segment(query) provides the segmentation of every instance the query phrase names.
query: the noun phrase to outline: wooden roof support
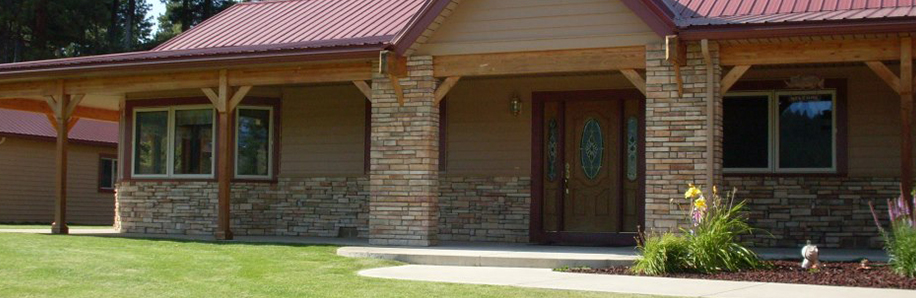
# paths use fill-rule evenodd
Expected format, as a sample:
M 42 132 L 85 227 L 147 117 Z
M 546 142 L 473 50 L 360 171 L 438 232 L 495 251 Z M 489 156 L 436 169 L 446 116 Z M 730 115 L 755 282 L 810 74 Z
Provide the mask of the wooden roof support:
M 358 80 L 356 81 L 352 81 L 353 83 L 361 92 L 366 98 L 368 100 L 371 102 L 372 96 L 372 92 L 371 88 L 367 82 L 362 80 Z
M 901 82 L 900 78 L 889 69 L 883 62 L 879 61 L 866 61 L 865 64 L 877 75 L 889 85 L 893 91 L 899 94 L 901 93 Z
M 389 79 L 398 101 L 402 107 L 404 104 L 404 98 L 403 89 L 399 82 L 400 78 L 408 76 L 406 58 L 398 55 L 391 51 L 382 51 L 380 54 L 380 66 L 379 73 L 386 76 Z
M 0 99 L 0 108 L 5 109 L 32 112 L 54 115 L 56 113 L 52 110 L 51 105 L 56 105 L 56 101 L 49 97 L 45 100 L 26 99 L 20 98 Z M 75 106 L 71 113 L 71 116 L 80 118 L 89 119 L 112 122 L 118 122 L 120 115 L 118 111 L 79 106 Z
M 914 83 L 913 79 L 913 45 L 911 37 L 901 38 L 900 49 L 900 59 L 901 63 L 900 70 L 900 86 L 899 93 L 901 97 L 901 135 L 902 139 L 901 146 L 901 189 L 904 200 L 911 213 L 911 217 L 916 220 L 912 198 L 913 182 L 914 175 L 913 170 L 914 165 L 913 154 L 912 120 L 913 112 L 913 87 Z
M 621 69 L 620 72 L 639 90 L 642 94 L 646 95 L 646 82 L 644 78 L 637 71 L 633 69 Z
M 901 58 L 901 43 L 910 42 L 910 54 L 912 54 L 912 40 L 908 38 L 897 39 L 890 38 L 888 39 L 877 39 L 818 41 L 775 43 L 729 44 L 720 44 L 720 64 L 725 65 L 762 65 L 816 63 L 857 62 L 874 61 L 897 60 Z
M 715 145 L 715 130 L 714 126 L 715 112 L 715 108 L 714 87 L 715 89 L 713 64 L 708 42 L 706 38 L 701 41 L 701 47 L 706 69 L 706 99 L 707 105 L 706 134 L 707 142 L 706 163 L 707 188 L 711 189 L 714 185 Z
M 721 80 L 720 85 L 720 93 L 723 97 L 730 89 L 751 67 L 751 65 L 737 65 L 730 70 Z
M 217 230 L 215 236 L 216 240 L 230 240 L 234 238 L 230 225 L 231 213 L 231 180 L 235 173 L 234 161 L 235 153 L 235 117 L 237 108 L 254 86 L 248 85 L 234 87 L 230 85 L 231 75 L 227 70 L 220 70 L 218 74 L 218 88 L 202 88 L 201 90 L 213 104 L 218 113 L 219 122 L 218 126 L 217 156 L 218 204 Z
M 434 57 L 434 76 L 439 77 L 466 76 L 489 76 L 585 72 L 610 71 L 622 69 L 645 69 L 646 53 L 645 46 L 627 47 L 526 52 L 479 54 L 440 56 Z
M 443 100 L 453 87 L 457 84 L 461 77 L 453 76 L 454 77 L 449 77 L 444 80 L 442 84 L 438 87 L 435 93 L 435 105 L 439 105 L 442 100 Z
M 683 79 L 681 73 L 681 67 L 686 65 L 687 48 L 685 43 L 681 42 L 677 35 L 668 35 L 666 38 L 666 58 L 667 62 L 673 65 L 677 87 L 678 96 L 683 96 Z
M 57 81 L 56 93 L 48 97 L 49 110 L 53 111 L 54 118 L 52 122 L 57 131 L 56 156 L 56 176 L 54 214 L 54 219 L 51 229 L 53 234 L 69 234 L 69 229 L 67 223 L 67 186 L 68 144 L 69 140 L 68 136 L 70 121 L 70 116 L 78 103 L 82 98 L 82 96 L 77 96 L 75 103 L 71 103 L 71 96 L 65 93 L 64 81 Z

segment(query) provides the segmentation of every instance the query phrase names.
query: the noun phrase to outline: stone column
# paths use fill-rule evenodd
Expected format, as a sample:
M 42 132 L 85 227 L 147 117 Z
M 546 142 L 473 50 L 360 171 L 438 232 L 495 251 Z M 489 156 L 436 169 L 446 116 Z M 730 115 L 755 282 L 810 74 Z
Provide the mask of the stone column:
M 683 96 L 678 95 L 674 67 L 665 60 L 665 48 L 663 44 L 654 44 L 647 46 L 646 150 L 646 228 L 651 231 L 677 231 L 677 225 L 687 223 L 689 203 L 682 196 L 689 182 L 700 186 L 706 191 L 711 191 L 707 184 L 707 100 L 706 64 L 699 43 L 690 43 L 688 47 L 686 64 L 680 68 L 683 82 Z M 722 154 L 722 97 L 719 93 L 720 69 L 717 43 L 710 42 L 710 50 L 713 66 L 715 115 L 714 124 L 714 170 L 713 181 L 721 184 Z
M 372 116 L 370 167 L 370 243 L 376 245 L 432 246 L 437 244 L 438 218 L 438 144 L 439 110 L 435 104 L 434 95 L 436 84 L 433 74 L 432 56 L 409 57 L 408 63 L 408 76 L 398 79 L 403 88 L 404 104 L 400 105 L 388 77 L 377 74 L 373 77 L 372 92 Z

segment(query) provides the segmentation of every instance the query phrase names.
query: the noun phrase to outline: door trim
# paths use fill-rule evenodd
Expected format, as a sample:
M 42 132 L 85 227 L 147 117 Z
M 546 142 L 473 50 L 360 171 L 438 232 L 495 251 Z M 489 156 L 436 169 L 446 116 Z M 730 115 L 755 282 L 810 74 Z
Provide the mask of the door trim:
M 544 103 L 548 101 L 556 101 L 563 102 L 604 98 L 611 100 L 630 98 L 639 99 L 640 105 L 639 120 L 638 157 L 637 174 L 638 172 L 637 202 L 638 230 L 643 230 L 645 223 L 645 174 L 646 170 L 645 157 L 645 96 L 636 89 L 609 89 L 601 90 L 532 92 L 532 115 L 531 198 L 529 229 L 530 241 L 535 243 L 614 246 L 628 246 L 637 244 L 635 238 L 637 234 L 632 232 L 614 233 L 551 232 L 545 231 L 543 225 L 544 187 L 543 183 L 544 175 L 543 159 L 544 149 Z

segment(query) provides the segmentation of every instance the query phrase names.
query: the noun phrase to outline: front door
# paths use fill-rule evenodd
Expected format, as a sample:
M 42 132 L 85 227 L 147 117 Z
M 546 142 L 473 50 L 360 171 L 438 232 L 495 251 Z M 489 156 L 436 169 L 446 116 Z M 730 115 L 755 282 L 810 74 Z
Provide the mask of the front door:
M 641 165 L 641 94 L 627 91 L 581 91 L 577 92 L 551 92 L 535 94 L 536 127 L 539 131 L 535 138 L 535 172 L 536 186 L 533 205 L 540 215 L 532 218 L 541 222 L 534 239 L 550 243 L 605 245 L 633 245 L 635 234 L 642 221 L 641 178 L 639 174 Z

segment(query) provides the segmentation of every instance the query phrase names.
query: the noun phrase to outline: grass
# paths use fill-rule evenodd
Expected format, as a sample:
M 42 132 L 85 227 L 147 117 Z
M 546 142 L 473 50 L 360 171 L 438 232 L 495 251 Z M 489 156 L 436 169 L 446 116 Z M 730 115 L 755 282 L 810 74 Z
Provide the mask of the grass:
M 0 296 L 5 297 L 301 297 L 643 297 L 647 296 L 547 290 L 492 286 L 418 282 L 367 278 L 357 275 L 357 271 L 370 268 L 399 265 L 395 262 L 370 259 L 355 259 L 340 257 L 335 254 L 336 246 L 300 246 L 292 245 L 201 242 L 26 234 L 0 233 Z
M 0 224 L 0 229 L 50 229 L 52 225 L 48 224 Z M 111 229 L 112 226 L 85 225 L 67 225 L 71 229 Z

